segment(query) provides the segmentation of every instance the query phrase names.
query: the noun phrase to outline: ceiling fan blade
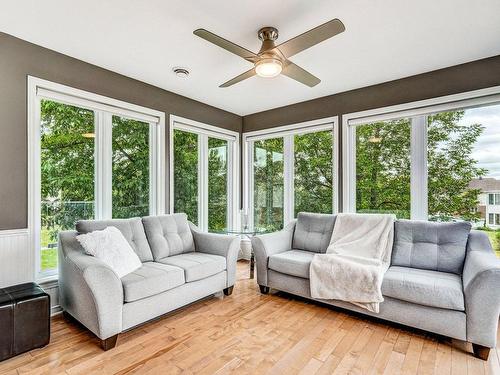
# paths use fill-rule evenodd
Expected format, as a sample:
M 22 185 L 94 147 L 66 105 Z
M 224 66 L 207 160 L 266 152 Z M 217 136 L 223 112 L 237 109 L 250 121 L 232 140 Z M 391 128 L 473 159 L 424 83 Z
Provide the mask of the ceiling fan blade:
M 334 19 L 325 23 L 306 32 L 284 42 L 273 49 L 277 49 L 287 58 L 288 58 L 325 40 L 345 31 L 345 25 L 338 19 Z
M 281 74 L 293 79 L 310 87 L 314 87 L 321 82 L 321 80 L 305 70 L 297 65 L 289 61 L 286 61 Z
M 255 69 L 253 68 L 243 73 L 224 83 L 219 86 L 221 88 L 225 88 L 235 84 L 253 76 L 256 75 Z
M 198 36 L 236 55 L 241 57 L 250 62 L 254 63 L 258 59 L 258 55 L 252 52 L 215 34 L 211 32 L 204 29 L 196 29 L 193 33 Z

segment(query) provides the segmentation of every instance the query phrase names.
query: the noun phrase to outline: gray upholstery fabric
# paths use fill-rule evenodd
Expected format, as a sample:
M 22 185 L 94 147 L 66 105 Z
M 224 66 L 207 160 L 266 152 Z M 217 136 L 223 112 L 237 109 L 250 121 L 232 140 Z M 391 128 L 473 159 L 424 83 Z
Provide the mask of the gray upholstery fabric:
M 336 215 L 309 213 L 299 212 L 298 214 L 292 246 L 295 249 L 303 250 L 320 253 L 325 253 L 330 241 L 336 218 Z
M 486 233 L 478 231 L 471 231 L 467 247 L 467 253 L 463 273 L 463 278 L 465 299 L 467 316 L 467 337 L 468 341 L 472 342 L 492 348 L 496 347 L 498 320 L 500 312 L 500 260 L 495 256 Z
M 80 233 L 88 233 L 97 230 L 102 230 L 110 226 L 115 227 L 120 230 L 142 262 L 152 261 L 153 259 L 152 253 L 140 218 L 132 218 L 130 219 L 93 220 L 81 220 L 76 223 L 76 230 Z
M 443 223 L 421 221 L 399 220 L 395 222 L 395 233 L 391 265 L 408 267 L 461 274 L 465 257 L 466 245 L 471 226 L 470 223 L 465 222 Z
M 154 296 L 129 303 L 123 304 L 123 330 L 126 330 L 171 311 L 221 291 L 226 285 L 227 276 L 225 271 L 201 280 L 184 284 L 178 287 Z
M 382 291 L 383 295 L 405 301 L 427 306 L 463 311 L 465 310 L 462 282 L 461 277 L 455 274 L 397 266 L 391 266 L 384 276 L 382 287 Z
M 190 282 L 199 280 L 216 274 L 226 270 L 226 258 L 218 255 L 209 254 L 198 252 L 192 252 L 168 257 L 159 260 L 160 263 L 178 267 L 184 270 L 185 278 L 186 282 Z
M 269 256 L 290 250 L 292 247 L 292 241 L 296 222 L 294 220 L 281 231 L 262 235 L 254 236 L 251 241 L 256 262 L 257 272 L 257 281 L 259 285 L 267 286 L 267 280 L 268 258 Z
M 226 258 L 227 283 L 227 287 L 233 286 L 236 279 L 236 266 L 238 258 L 238 254 L 240 249 L 240 239 L 238 236 L 234 236 L 202 232 L 193 224 L 189 223 L 195 244 L 196 252 L 204 253 L 222 256 Z
M 179 286 L 185 283 L 184 270 L 181 268 L 155 262 L 146 262 L 138 269 L 121 278 L 124 294 L 124 302 L 131 302 L 158 294 L 165 291 Z
M 309 279 L 309 274 L 310 264 L 314 255 L 313 252 L 301 250 L 291 250 L 269 256 L 268 267 L 273 270 L 290 275 Z
M 62 308 L 68 312 L 101 339 L 105 339 L 121 332 L 122 324 L 123 291 L 121 282 L 117 275 L 105 264 L 97 258 L 85 254 L 83 249 L 76 239 L 77 231 L 64 231 L 59 233 L 59 301 Z
M 187 215 L 183 213 L 175 213 L 177 214 L 144 217 L 142 220 L 147 237 L 150 244 L 155 261 L 170 256 L 194 251 L 194 243 L 192 234 L 188 224 Z
M 380 313 L 373 313 L 344 301 L 332 300 L 321 300 L 320 302 L 350 310 L 416 328 L 447 336 L 461 340 L 466 340 L 466 314 L 460 311 L 424 306 L 387 297 L 380 305 Z M 270 287 L 307 298 L 311 298 L 310 293 L 309 280 L 279 273 L 269 269 L 268 283 Z

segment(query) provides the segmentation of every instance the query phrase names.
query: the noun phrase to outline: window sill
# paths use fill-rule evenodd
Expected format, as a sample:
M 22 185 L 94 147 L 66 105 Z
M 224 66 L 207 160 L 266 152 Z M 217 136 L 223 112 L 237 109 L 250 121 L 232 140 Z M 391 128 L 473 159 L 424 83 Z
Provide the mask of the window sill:
M 58 282 L 58 274 L 46 275 L 41 274 L 36 280 L 36 281 L 40 286 L 49 288 L 55 286 L 57 286 Z

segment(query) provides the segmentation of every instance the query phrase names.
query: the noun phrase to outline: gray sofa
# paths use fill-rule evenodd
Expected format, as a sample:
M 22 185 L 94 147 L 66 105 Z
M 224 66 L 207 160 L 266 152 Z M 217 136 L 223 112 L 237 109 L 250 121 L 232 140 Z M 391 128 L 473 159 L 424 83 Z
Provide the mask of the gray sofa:
M 59 234 L 59 282 L 60 304 L 64 312 L 79 321 L 102 340 L 102 345 L 105 350 L 115 347 L 118 334 L 135 326 L 200 299 L 222 291 L 227 295 L 231 294 L 235 280 L 239 241 L 238 237 L 200 232 L 195 226 L 189 223 L 185 214 L 169 215 L 127 219 L 118 219 L 98 221 L 79 221 L 76 225 L 76 231 L 64 231 Z M 141 260 L 142 267 L 120 279 L 110 268 L 98 259 L 85 254 L 83 249 L 76 239 L 77 233 L 85 233 L 104 229 L 109 226 L 114 226 L 121 231 Z
M 470 230 L 470 224 L 462 222 L 452 223 L 437 223 L 422 221 L 398 220 L 395 224 L 395 234 L 391 265 L 385 275 L 382 287 L 384 298 L 378 314 L 369 312 L 350 303 L 336 300 L 320 300 L 325 303 L 438 334 L 470 342 L 477 357 L 487 359 L 490 348 L 496 348 L 497 329 L 500 310 L 500 261 L 495 255 L 485 232 Z M 335 222 L 336 215 L 299 213 L 298 218 L 282 231 L 253 237 L 252 241 L 257 267 L 257 281 L 263 294 L 272 288 L 311 299 L 309 284 L 309 265 L 314 254 L 326 252 Z

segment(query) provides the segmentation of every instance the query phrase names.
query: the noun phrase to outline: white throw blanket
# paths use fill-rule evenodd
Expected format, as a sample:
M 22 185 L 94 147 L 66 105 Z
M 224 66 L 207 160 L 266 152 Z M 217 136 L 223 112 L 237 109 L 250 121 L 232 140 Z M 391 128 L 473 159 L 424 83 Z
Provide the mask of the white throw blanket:
M 310 266 L 310 281 L 311 297 L 321 299 L 333 299 L 347 301 L 373 312 L 379 313 L 379 303 L 383 301 L 381 287 L 384 275 L 390 264 L 394 233 L 394 215 L 372 214 L 338 214 L 329 246 L 325 254 L 315 254 Z

